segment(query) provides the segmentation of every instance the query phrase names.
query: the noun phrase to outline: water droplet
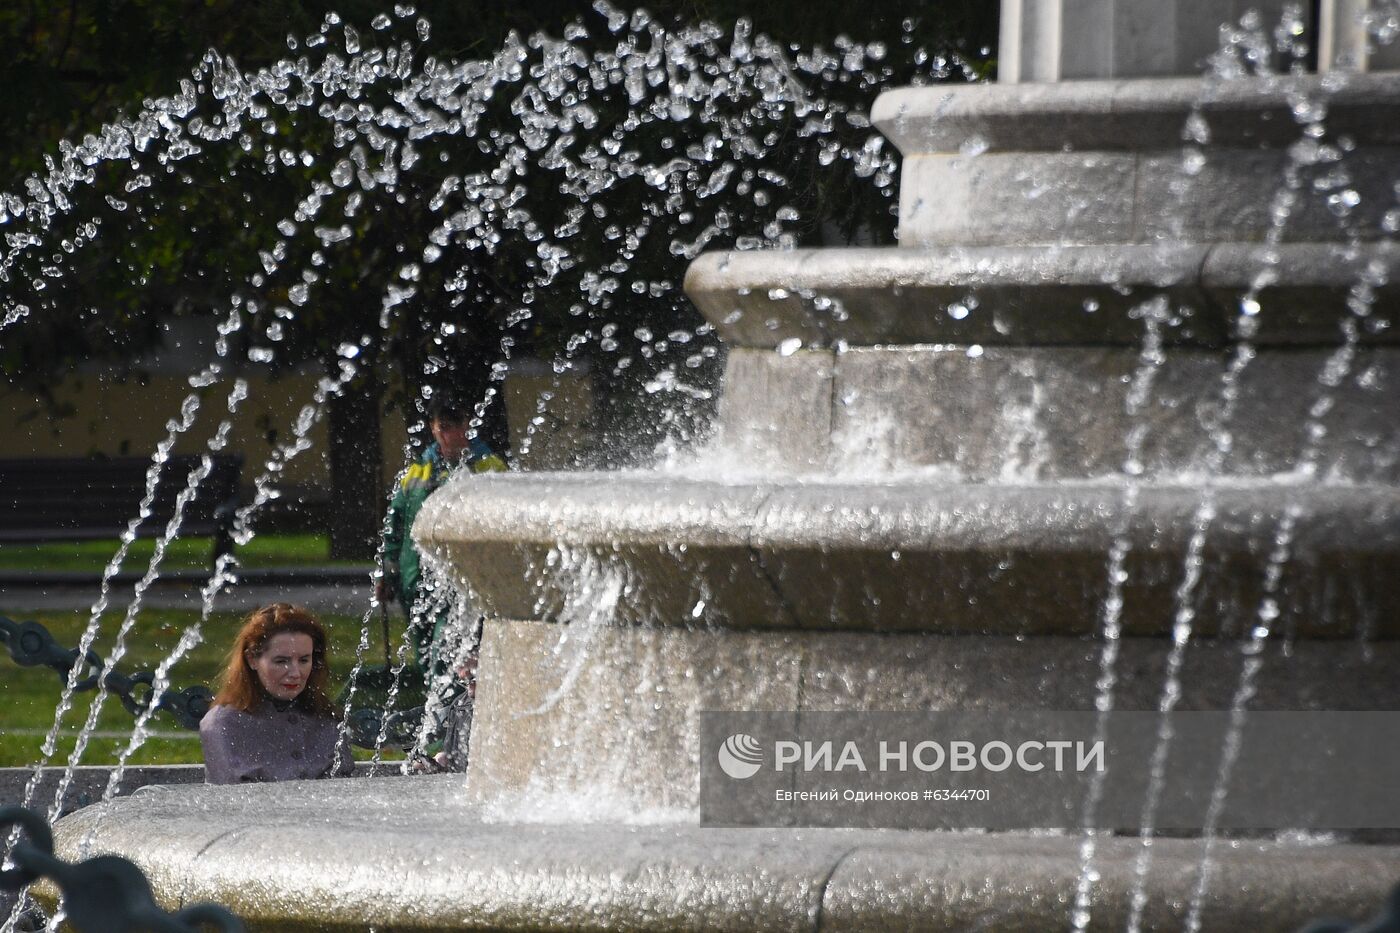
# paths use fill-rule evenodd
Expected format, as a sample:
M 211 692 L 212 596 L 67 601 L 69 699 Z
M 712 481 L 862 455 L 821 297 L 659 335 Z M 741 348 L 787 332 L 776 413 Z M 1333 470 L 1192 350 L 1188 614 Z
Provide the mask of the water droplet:
M 974 158 L 987 152 L 990 148 L 990 144 L 986 138 L 980 135 L 974 134 L 963 141 L 959 147 L 959 152 L 963 157 L 970 158 Z
M 793 337 L 785 339 L 778 344 L 777 349 L 779 356 L 786 357 L 790 356 L 802 347 L 803 341 L 799 338 Z
M 1203 115 L 1198 111 L 1193 111 L 1188 117 L 1183 128 L 1183 139 L 1200 144 L 1205 144 L 1209 142 L 1210 138 L 1209 126 Z

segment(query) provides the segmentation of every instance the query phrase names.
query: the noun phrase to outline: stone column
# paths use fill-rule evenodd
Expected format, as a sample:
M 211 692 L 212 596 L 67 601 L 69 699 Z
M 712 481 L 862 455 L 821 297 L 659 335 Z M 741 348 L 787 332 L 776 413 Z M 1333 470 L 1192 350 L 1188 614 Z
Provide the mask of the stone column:
M 1319 71 L 1347 71 L 1362 72 L 1400 69 L 1400 37 L 1387 45 L 1381 45 L 1378 39 L 1368 34 L 1365 19 L 1368 11 L 1375 12 L 1376 0 L 1322 0 L 1319 13 L 1318 44 L 1319 49 L 1318 64 Z
M 1219 25 L 1237 21 L 1248 9 L 1258 9 L 1267 22 L 1277 21 L 1290 0 L 1002 0 L 999 63 L 999 82 L 1008 84 L 1090 79 L 1190 76 L 1199 74 L 1206 60 L 1219 46 Z M 1365 0 L 1328 0 L 1323 7 L 1364 4 Z

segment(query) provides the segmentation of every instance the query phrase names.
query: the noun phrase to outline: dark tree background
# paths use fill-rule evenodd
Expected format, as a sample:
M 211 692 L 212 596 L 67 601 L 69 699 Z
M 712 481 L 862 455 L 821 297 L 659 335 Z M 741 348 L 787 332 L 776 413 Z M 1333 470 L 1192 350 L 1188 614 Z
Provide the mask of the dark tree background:
M 0 366 L 10 387 L 43 392 L 81 360 L 129 361 L 161 340 L 161 323 L 173 317 L 221 314 L 233 295 L 264 316 L 233 336 L 242 365 L 262 365 L 275 372 L 312 365 L 334 376 L 354 345 L 356 376 L 329 404 L 335 553 L 360 555 L 372 547 L 380 517 L 379 414 L 386 404 L 410 410 L 424 382 L 483 398 L 503 354 L 557 359 L 563 347 L 598 373 L 605 432 L 646 448 L 646 432 L 664 429 L 638 399 L 672 357 L 642 351 L 633 333 L 693 332 L 702 322 L 678 290 L 687 260 L 669 245 L 693 237 L 701 220 L 675 214 L 640 177 L 615 183 L 580 222 L 579 202 L 559 197 L 564 174 L 533 163 L 519 193 L 529 223 L 494 222 L 512 234 L 492 245 L 448 243 L 439 262 L 413 262 L 442 216 L 429 206 L 447 178 L 496 169 L 522 135 L 508 96 L 491 101 L 472 146 L 460 136 L 422 139 L 416 162 L 387 185 L 335 185 L 320 212 L 342 226 L 334 243 L 298 231 L 271 272 L 261 251 L 280 237 L 275 227 L 353 146 L 336 137 L 332 122 L 280 111 L 246 130 L 248 146 L 228 145 L 167 165 L 141 166 L 150 183 L 132 191 L 129 161 L 91 166 L 100 234 L 60 217 L 39 253 L 78 238 L 89 242 L 63 259 L 65 273 L 35 290 L 32 269 L 19 264 L 0 283 L 0 296 L 32 307 L 28 318 L 0 333 Z M 175 94 L 212 48 L 246 73 L 307 52 L 288 41 L 317 33 L 333 10 L 369 44 L 391 45 L 395 36 L 370 27 L 393 0 L 293 3 L 169 0 L 22 0 L 1 7 L 0 190 L 23 194 L 26 176 L 44 172 L 62 140 L 80 140 L 120 114 L 134 115 L 148 98 Z M 989 0 L 855 4 L 833 0 L 668 0 L 646 4 L 661 29 L 709 20 L 725 31 L 712 45 L 725 50 L 741 16 L 795 55 L 817 47 L 840 57 L 864 45 L 865 70 L 811 68 L 802 78 L 839 113 L 867 111 L 879 89 L 920 80 L 969 80 L 991 71 L 997 6 Z M 750 122 L 782 187 L 773 193 L 799 214 L 788 230 L 800 243 L 819 244 L 843 236 L 891 242 L 893 191 L 855 177 L 850 159 L 824 160 L 788 111 L 737 98 L 734 116 Z M 583 49 L 618 42 L 604 9 L 568 0 L 450 2 L 419 2 L 415 14 L 432 24 L 416 55 L 448 62 L 490 58 L 513 34 L 561 36 L 570 28 Z M 605 228 L 631 214 L 662 231 L 625 250 L 628 280 L 650 283 L 641 296 L 622 292 L 585 305 L 578 299 L 588 271 L 617 262 L 618 247 Z M 625 144 L 660 163 L 707 133 L 699 117 L 629 125 Z M 705 245 L 720 250 L 759 233 L 772 212 L 755 205 L 759 179 L 717 202 L 729 224 Z M 599 130 L 570 144 L 570 157 L 636 113 L 624 93 L 597 91 Z M 583 226 L 569 235 L 567 268 L 550 272 L 540 248 L 561 230 Z M 390 287 L 410 290 L 386 330 L 379 328 L 383 296 Z M 839 119 L 832 136 L 856 150 L 871 131 Z M 690 359 L 698 385 L 714 380 L 717 358 Z M 289 306 L 296 312 L 274 322 L 277 336 L 262 358 L 272 308 Z M 489 413 L 482 428 L 500 444 L 500 419 Z M 212 121 L 218 112 L 206 95 L 196 103 Z M 267 171 L 273 150 L 294 155 Z M 542 53 L 523 40 L 527 65 Z M 649 26 L 641 41 L 659 41 Z

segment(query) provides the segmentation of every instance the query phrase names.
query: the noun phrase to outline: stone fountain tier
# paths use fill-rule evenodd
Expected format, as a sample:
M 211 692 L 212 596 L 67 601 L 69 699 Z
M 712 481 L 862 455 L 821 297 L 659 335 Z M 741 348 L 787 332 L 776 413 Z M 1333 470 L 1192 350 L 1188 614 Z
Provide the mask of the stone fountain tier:
M 350 780 L 251 787 L 193 787 L 153 791 L 79 811 L 58 825 L 58 848 L 70 857 L 82 836 L 92 832 L 92 853 L 120 852 L 142 867 L 167 910 L 207 899 L 227 904 L 255 930 L 518 930 L 551 931 L 684 930 L 785 931 L 993 929 L 1010 933 L 1063 928 L 1079 863 L 1076 837 L 824 830 L 706 829 L 679 826 L 549 825 L 483 821 L 480 809 L 462 800 L 461 777 Z M 1214 880 L 1202 914 L 1204 929 L 1292 929 L 1318 915 L 1364 916 L 1384 897 L 1398 853 L 1385 847 L 1344 845 L 1313 847 L 1246 841 L 1217 846 Z M 1190 898 L 1200 857 L 1199 841 L 1158 839 L 1144 929 L 1178 929 Z M 1100 843 L 1101 878 L 1091 931 L 1122 929 L 1133 885 L 1134 841 L 1107 839 Z
M 831 476 L 725 482 L 652 474 L 484 476 L 450 484 L 427 503 L 414 530 L 487 612 L 469 794 L 485 806 L 525 812 L 597 796 L 600 820 L 644 812 L 668 819 L 693 820 L 697 805 L 702 710 L 1093 709 L 1095 702 L 1108 550 L 1119 533 L 1129 542 L 1116 704 L 1121 709 L 1155 709 L 1160 701 L 1185 554 L 1203 495 L 1199 488 L 1158 484 L 1140 486 L 1130 507 L 1122 482 L 967 484 L 929 476 L 882 476 L 879 483 Z M 1270 651 L 1252 703 L 1263 709 L 1400 709 L 1400 642 L 1391 611 L 1400 561 L 1400 493 L 1390 485 L 1294 485 L 1239 479 L 1217 485 L 1193 610 L 1195 637 L 1182 667 L 1180 708 L 1219 709 L 1230 707 L 1242 662 L 1237 638 L 1256 624 L 1262 573 L 1283 509 L 1292 509 L 1295 533 L 1274 624 L 1291 637 L 1287 651 Z M 611 587 L 622 596 L 608 620 L 579 615 Z
M 538 474 L 479 478 L 453 484 L 426 505 L 415 527 L 416 537 L 450 565 L 489 615 L 507 619 L 560 618 L 585 558 L 622 579 L 628 588 L 615 614 L 616 621 L 732 628 L 1087 636 L 1096 631 L 1107 586 L 1105 556 L 1120 533 L 1130 545 L 1123 625 L 1129 634 L 1165 635 L 1173 626 L 1174 594 L 1204 494 L 1200 488 L 1154 484 L 1141 487 L 1130 506 L 1122 482 L 997 485 L 951 482 L 945 478 L 769 479 L 725 483 L 653 474 Z M 1292 554 L 1278 602 L 1287 631 L 1303 637 L 1389 638 L 1400 634 L 1395 616 L 1385 609 L 1400 600 L 1400 488 L 1382 485 L 1291 485 L 1255 480 L 1215 486 L 1196 609 L 1196 633 L 1237 635 L 1251 627 L 1262 596 L 1260 576 L 1285 508 L 1295 520 Z
M 1298 201 L 1278 233 L 1284 241 L 1312 242 L 1386 238 L 1382 216 L 1394 206 L 1393 171 L 1400 142 L 1400 72 L 1204 82 L 1198 79 L 1097 81 L 1012 86 L 996 84 L 900 89 L 881 95 L 871 112 L 874 123 L 904 154 L 900 183 L 900 245 L 970 247 L 1000 245 L 1260 242 L 1264 239 L 1278 195 L 1290 171 L 1298 171 Z M 1342 223 L 1327 194 L 1356 193 L 1359 202 Z M 1314 139 L 1304 129 L 1309 121 L 1326 129 L 1322 139 Z
M 931 246 L 710 253 L 693 262 L 686 275 L 687 292 L 730 347 L 774 349 L 793 339 L 808 347 L 919 345 L 1098 346 L 1140 347 L 1143 337 L 1142 306 L 1164 296 L 1180 318 L 1161 328 L 1167 346 L 1223 348 L 1239 331 L 1241 300 L 1251 293 L 1262 311 L 1251 322 L 1256 345 L 1281 348 L 1340 343 L 1352 293 L 1366 295 L 1371 323 L 1357 321 L 1359 343 L 1392 345 L 1400 340 L 1400 328 L 1376 323 L 1394 321 L 1400 308 L 1400 249 L 1395 242 L 1263 244 L 1233 241 L 1203 243 L 1164 240 L 1150 243 Z

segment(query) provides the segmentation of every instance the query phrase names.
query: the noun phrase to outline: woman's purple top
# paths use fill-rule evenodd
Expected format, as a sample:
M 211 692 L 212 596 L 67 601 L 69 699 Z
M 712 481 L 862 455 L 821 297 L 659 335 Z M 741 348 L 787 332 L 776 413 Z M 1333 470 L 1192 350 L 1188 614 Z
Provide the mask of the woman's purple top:
M 221 784 L 307 779 L 349 774 L 354 768 L 348 740 L 341 751 L 339 767 L 335 769 L 336 747 L 339 736 L 338 724 L 333 719 L 317 716 L 295 706 L 280 711 L 270 699 L 264 699 L 253 712 L 245 712 L 229 706 L 217 705 L 211 708 L 199 724 L 208 784 Z

